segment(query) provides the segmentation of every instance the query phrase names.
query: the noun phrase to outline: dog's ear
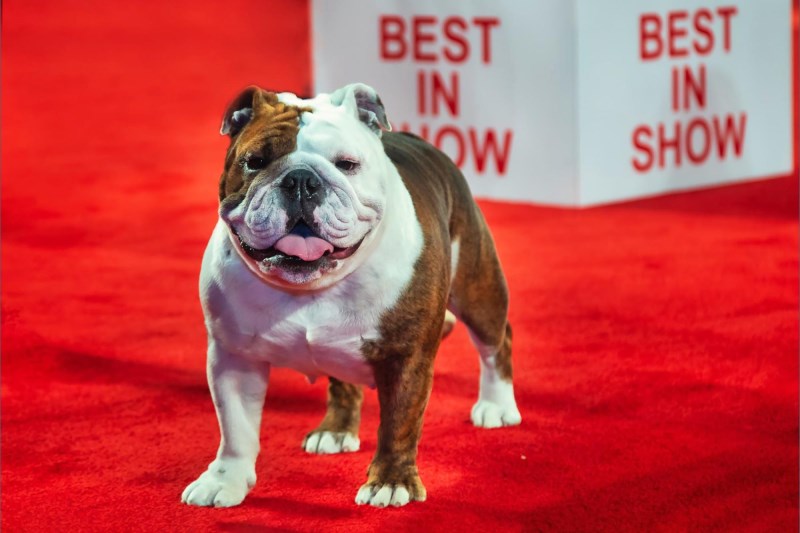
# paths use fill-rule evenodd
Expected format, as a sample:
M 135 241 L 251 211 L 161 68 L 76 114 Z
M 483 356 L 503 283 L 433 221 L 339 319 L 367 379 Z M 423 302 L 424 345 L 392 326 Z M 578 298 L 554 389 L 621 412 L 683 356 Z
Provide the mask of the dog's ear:
M 330 97 L 331 103 L 335 105 L 342 105 L 351 110 L 356 116 L 376 133 L 380 136 L 382 131 L 391 131 L 391 126 L 387 118 L 384 107 L 376 91 L 370 86 L 360 83 L 354 83 L 341 88 L 333 92 Z
M 244 127 L 253 117 L 253 110 L 256 109 L 265 101 L 264 90 L 256 86 L 249 86 L 236 97 L 225 112 L 220 130 L 220 134 L 233 137 L 241 131 Z

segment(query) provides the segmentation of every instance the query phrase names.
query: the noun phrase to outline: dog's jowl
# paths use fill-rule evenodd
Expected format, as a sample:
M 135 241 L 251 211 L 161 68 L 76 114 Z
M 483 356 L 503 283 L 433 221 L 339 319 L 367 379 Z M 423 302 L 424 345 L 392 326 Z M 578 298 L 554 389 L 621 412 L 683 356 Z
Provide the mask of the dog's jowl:
M 458 168 L 443 154 L 417 136 L 391 132 L 383 104 L 373 88 L 356 83 L 306 101 L 288 93 L 273 93 L 254 87 L 246 89 L 226 111 L 221 132 L 231 137 L 219 186 L 219 220 L 203 257 L 200 290 L 208 336 L 208 379 L 221 431 L 219 448 L 211 466 L 183 491 L 183 502 L 203 506 L 232 506 L 241 503 L 256 481 L 255 463 L 259 450 L 259 429 L 271 366 L 289 367 L 313 378 L 329 376 L 328 406 L 320 424 L 301 440 L 306 453 L 357 452 L 363 386 L 376 387 L 381 411 L 377 447 L 364 485 L 354 494 L 356 503 L 381 507 L 425 500 L 427 494 L 416 467 L 417 445 L 432 383 L 433 361 L 443 334 L 451 328 L 454 316 L 465 324 L 481 358 L 480 393 L 470 415 L 475 426 L 490 428 L 521 423 L 512 387 L 511 328 L 507 320 L 507 288 L 491 236 Z

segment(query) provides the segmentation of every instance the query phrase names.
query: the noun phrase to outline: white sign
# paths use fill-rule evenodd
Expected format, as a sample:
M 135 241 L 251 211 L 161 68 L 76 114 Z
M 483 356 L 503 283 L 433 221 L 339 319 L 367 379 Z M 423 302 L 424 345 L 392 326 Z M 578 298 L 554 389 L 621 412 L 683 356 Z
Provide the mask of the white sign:
M 791 168 L 790 0 L 728 1 L 649 2 L 645 7 L 635 0 L 610 3 L 585 0 L 473 1 L 314 0 L 312 10 L 315 91 L 324 93 L 357 80 L 377 88 L 394 128 L 417 133 L 445 151 L 463 169 L 475 196 L 572 206 L 593 204 L 697 186 L 788 172 Z
M 578 1 L 578 99 L 580 171 L 580 204 L 591 204 L 719 183 L 790 173 L 792 168 L 791 5 L 790 0 L 706 0 L 658 1 L 616 0 L 611 14 L 603 2 Z

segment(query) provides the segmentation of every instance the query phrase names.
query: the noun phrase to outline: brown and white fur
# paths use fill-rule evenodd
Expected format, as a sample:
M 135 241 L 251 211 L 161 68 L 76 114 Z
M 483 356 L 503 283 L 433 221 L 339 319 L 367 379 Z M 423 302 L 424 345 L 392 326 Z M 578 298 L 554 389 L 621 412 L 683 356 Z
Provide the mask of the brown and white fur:
M 203 258 L 199 289 L 208 333 L 208 379 L 221 430 L 221 440 L 215 460 L 183 493 L 182 500 L 190 505 L 229 506 L 240 504 L 254 484 L 262 410 L 271 366 L 295 368 L 312 380 L 321 375 L 329 376 L 328 409 L 319 426 L 307 435 L 301 446 L 310 454 L 358 451 L 362 386 L 376 387 L 381 411 L 377 447 L 364 485 L 356 492 L 356 503 L 384 507 L 427 498 L 416 465 L 417 447 L 432 383 L 433 363 L 442 335 L 452 327 L 453 314 L 465 324 L 481 357 L 480 393 L 470 415 L 475 426 L 490 428 L 521 423 L 512 387 L 511 328 L 507 320 L 507 287 L 490 233 L 461 173 L 445 155 L 415 135 L 391 132 L 382 103 L 373 89 L 359 83 L 307 100 L 250 87 L 227 110 L 221 131 L 231 139 L 220 184 L 220 217 Z

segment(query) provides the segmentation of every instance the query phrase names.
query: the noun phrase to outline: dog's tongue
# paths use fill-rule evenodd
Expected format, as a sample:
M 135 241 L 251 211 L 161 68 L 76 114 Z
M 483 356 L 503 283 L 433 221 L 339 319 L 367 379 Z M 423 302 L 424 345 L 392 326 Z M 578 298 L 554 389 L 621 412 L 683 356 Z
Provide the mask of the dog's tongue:
M 296 230 L 277 241 L 274 248 L 283 253 L 290 256 L 294 256 L 308 262 L 317 260 L 327 252 L 333 252 L 334 248 L 333 245 L 322 239 L 313 235 L 310 231 L 305 228 L 301 228 L 300 230 Z

